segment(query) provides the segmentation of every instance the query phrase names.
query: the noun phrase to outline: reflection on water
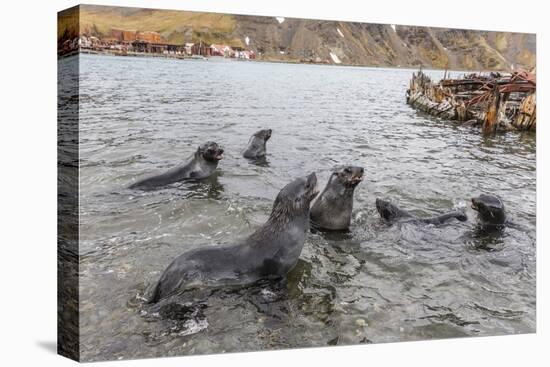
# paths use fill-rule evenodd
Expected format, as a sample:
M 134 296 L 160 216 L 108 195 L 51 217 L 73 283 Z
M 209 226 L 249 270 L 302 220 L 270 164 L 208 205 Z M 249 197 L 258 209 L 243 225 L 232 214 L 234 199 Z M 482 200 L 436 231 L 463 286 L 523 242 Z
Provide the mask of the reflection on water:
M 80 306 L 81 351 L 85 360 L 97 360 L 410 340 L 533 332 L 535 327 L 535 140 L 533 135 L 513 133 L 483 138 L 478 132 L 420 114 L 406 106 L 404 97 L 411 71 L 383 69 L 242 62 L 149 59 L 80 55 L 80 190 Z M 172 259 L 187 249 L 232 241 L 248 234 L 266 220 L 277 192 L 292 179 L 315 170 L 322 187 L 334 167 L 345 164 L 365 166 L 366 178 L 356 189 L 352 227 L 345 233 L 311 231 L 298 264 L 287 278 L 234 289 L 208 289 L 155 306 L 143 304 L 144 295 Z M 478 229 L 473 210 L 466 209 L 470 220 L 435 226 L 406 223 L 390 226 L 381 221 L 374 206 L 375 197 L 388 197 L 418 216 L 434 215 L 461 206 L 483 191 L 501 196 L 515 225 L 494 233 Z M 179 164 L 204 141 L 218 141 L 226 151 L 215 176 L 201 181 L 174 184 L 158 190 L 144 191 L 126 189 L 137 178 L 156 174 Z M 263 128 L 273 128 L 265 162 L 248 161 L 240 156 L 252 133 Z

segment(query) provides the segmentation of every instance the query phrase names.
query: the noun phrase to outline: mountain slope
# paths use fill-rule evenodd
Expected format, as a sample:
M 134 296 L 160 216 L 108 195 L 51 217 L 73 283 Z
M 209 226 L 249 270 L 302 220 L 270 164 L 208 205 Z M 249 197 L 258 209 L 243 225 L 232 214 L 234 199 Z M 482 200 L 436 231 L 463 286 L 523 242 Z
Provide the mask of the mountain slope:
M 302 61 L 306 60 L 328 62 L 340 61 L 343 65 L 390 66 L 440 68 L 468 70 L 508 70 L 512 67 L 534 68 L 536 60 L 536 40 L 534 34 L 480 31 L 425 27 L 286 18 L 282 22 L 274 17 L 268 17 L 177 11 L 83 5 L 80 9 L 80 31 L 94 34 L 100 37 L 109 35 L 111 28 L 159 32 L 167 42 L 179 44 L 186 42 L 226 43 L 235 47 L 247 47 L 259 53 L 259 59 L 278 61 Z M 248 36 L 249 44 L 245 42 Z

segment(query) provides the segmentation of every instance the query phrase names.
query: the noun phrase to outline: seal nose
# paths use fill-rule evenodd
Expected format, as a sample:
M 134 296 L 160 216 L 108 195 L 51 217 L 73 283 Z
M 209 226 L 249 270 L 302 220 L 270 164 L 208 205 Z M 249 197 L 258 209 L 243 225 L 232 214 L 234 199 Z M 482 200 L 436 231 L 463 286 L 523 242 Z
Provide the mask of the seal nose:
M 312 186 L 316 185 L 317 181 L 316 175 L 315 172 L 314 172 L 307 176 L 307 180 L 308 184 L 312 185 Z
M 355 169 L 355 173 L 354 178 L 357 180 L 361 180 L 363 176 L 364 172 L 364 168 L 362 167 L 358 167 Z

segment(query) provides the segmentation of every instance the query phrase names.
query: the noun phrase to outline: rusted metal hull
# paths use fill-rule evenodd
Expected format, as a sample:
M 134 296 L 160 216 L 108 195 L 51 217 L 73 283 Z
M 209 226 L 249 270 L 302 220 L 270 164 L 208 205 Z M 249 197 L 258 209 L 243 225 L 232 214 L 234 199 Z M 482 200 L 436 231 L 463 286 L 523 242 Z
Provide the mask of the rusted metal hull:
M 523 71 L 519 71 L 506 75 L 495 73 L 484 75 L 474 74 L 466 75 L 460 79 L 444 79 L 438 82 L 433 82 L 424 72 L 420 71 L 413 74 L 407 93 L 407 103 L 414 108 L 440 118 L 481 126 L 483 133 L 491 133 L 498 130 L 536 130 L 536 84 L 534 74 Z

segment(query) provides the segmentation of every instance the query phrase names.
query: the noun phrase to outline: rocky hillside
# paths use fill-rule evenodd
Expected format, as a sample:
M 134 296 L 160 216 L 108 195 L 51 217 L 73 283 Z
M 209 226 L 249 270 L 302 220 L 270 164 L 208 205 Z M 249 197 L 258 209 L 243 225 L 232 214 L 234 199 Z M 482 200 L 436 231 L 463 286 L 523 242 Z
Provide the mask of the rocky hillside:
M 513 67 L 534 68 L 536 60 L 536 40 L 534 34 L 527 34 L 379 24 L 221 14 L 96 6 L 81 6 L 80 21 L 80 30 L 90 30 L 100 36 L 108 34 L 111 28 L 117 28 L 159 32 L 167 42 L 174 43 L 193 42 L 201 40 L 208 43 L 222 43 L 252 49 L 258 53 L 260 59 L 278 61 L 307 61 L 337 63 L 353 65 L 441 68 L 468 70 L 508 70 Z

